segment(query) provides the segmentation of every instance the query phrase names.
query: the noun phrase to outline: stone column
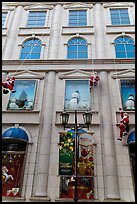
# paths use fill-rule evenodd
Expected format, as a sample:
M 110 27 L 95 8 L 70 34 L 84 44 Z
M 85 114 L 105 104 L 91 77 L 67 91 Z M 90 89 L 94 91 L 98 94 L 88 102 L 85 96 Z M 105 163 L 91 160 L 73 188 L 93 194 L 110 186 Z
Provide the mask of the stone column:
M 6 71 L 2 71 L 2 82 L 4 82 L 6 80 L 7 76 L 7 72 Z
M 51 27 L 50 36 L 49 51 L 49 59 L 57 59 L 58 57 L 59 43 L 61 28 L 61 20 L 62 6 L 59 4 L 58 4 L 54 7 L 53 11 L 53 15 Z
M 100 82 L 100 111 L 101 131 L 101 135 L 103 154 L 104 177 L 105 191 L 105 199 L 119 199 L 119 189 L 118 178 L 117 169 L 116 156 L 114 139 L 112 121 L 111 105 L 110 94 L 108 78 L 108 73 L 105 71 L 100 72 L 100 74 L 101 79 Z
M 35 196 L 47 196 L 47 186 L 48 176 L 50 152 L 50 145 L 52 126 L 53 112 L 55 88 L 55 72 L 51 71 L 53 72 L 49 72 L 48 75 L 45 79 L 45 84 L 47 84 L 45 88 L 44 87 L 43 103 L 41 113 L 41 120 L 40 127 L 38 153 L 36 165 L 36 174 L 34 188 L 35 186 Z
M 23 9 L 23 7 L 21 6 L 17 6 L 19 7 L 15 8 L 13 15 L 13 17 L 11 23 L 11 24 L 8 29 L 7 37 L 5 45 L 5 49 L 3 51 L 3 59 L 11 59 L 12 57 L 13 50 L 16 42 L 16 38 L 18 34 L 18 30 L 20 23 L 22 13 Z
M 105 34 L 104 25 L 105 25 L 104 23 L 103 8 L 101 3 L 99 2 L 97 2 L 94 7 L 95 11 L 94 16 L 94 21 L 95 37 L 96 58 L 101 59 L 105 58 L 106 54 L 105 47 Z

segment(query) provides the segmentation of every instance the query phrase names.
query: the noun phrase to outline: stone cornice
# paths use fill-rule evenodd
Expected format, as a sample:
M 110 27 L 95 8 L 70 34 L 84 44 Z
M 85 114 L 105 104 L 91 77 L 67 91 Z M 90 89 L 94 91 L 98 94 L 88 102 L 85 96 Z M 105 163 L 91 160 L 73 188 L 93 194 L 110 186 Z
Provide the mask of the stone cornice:
M 42 64 L 49 65 L 65 65 L 72 64 L 70 65 L 77 64 L 82 64 L 80 65 L 85 64 L 135 64 L 135 59 L 82 59 L 74 60 L 76 59 L 71 60 L 65 59 L 54 59 L 52 60 L 28 60 L 24 61 L 23 65 L 44 65 Z M 10 59 L 12 60 L 7 59 L 9 60 L 2 60 L 2 65 L 19 65 L 23 62 L 20 60 L 16 60 Z

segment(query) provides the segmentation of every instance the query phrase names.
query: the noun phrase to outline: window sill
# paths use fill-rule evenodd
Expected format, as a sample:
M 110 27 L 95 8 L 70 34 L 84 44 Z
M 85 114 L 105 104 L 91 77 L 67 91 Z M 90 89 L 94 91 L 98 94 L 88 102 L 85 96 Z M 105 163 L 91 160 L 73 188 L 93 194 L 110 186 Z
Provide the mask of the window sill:
M 31 197 L 30 200 L 31 202 L 35 201 L 33 202 L 39 202 L 37 201 L 42 202 L 40 201 L 44 202 L 43 201 L 47 202 L 51 200 L 50 199 L 49 197 L 45 197 L 35 196 L 36 197 Z
M 28 112 L 35 113 L 39 113 L 40 111 L 39 110 L 35 110 L 23 109 L 13 109 L 9 110 L 10 109 L 2 111 L 2 113 L 15 113 L 13 112 L 20 113 L 20 112 L 23 113 L 21 112 L 28 113 Z
M 2 201 L 5 202 L 11 202 L 9 201 L 14 202 L 24 202 L 25 201 L 25 197 L 12 197 L 2 196 Z
M 74 202 L 73 198 L 56 198 L 55 201 L 58 202 Z M 99 202 L 98 200 L 94 200 L 88 199 L 90 200 L 86 199 L 79 199 L 78 202 Z
M 135 24 L 124 24 L 122 25 L 106 25 L 106 27 L 135 27 Z

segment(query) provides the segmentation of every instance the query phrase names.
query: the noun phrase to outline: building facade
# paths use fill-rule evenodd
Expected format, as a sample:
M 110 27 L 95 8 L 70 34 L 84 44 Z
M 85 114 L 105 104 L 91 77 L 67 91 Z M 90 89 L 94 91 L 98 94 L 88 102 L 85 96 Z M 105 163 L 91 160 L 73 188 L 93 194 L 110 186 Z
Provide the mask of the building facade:
M 135 38 L 135 7 L 134 2 L 2 2 L 2 9 L 2 126 L 2 201 L 34 202 L 44 202 L 73 201 L 75 185 L 76 132 L 74 131 L 76 112 L 78 127 L 78 176 L 77 185 L 78 199 L 84 201 L 97 201 L 101 202 L 114 201 L 135 202 L 135 174 L 134 170 L 135 166 L 135 56 L 134 46 Z M 88 129 L 85 127 L 82 116 L 87 111 L 92 114 L 92 120 Z M 60 119 L 60 114 L 65 111 L 70 114 L 68 125 L 64 128 Z M 123 118 L 125 111 L 128 115 Z M 14 80 L 9 84 L 10 79 Z

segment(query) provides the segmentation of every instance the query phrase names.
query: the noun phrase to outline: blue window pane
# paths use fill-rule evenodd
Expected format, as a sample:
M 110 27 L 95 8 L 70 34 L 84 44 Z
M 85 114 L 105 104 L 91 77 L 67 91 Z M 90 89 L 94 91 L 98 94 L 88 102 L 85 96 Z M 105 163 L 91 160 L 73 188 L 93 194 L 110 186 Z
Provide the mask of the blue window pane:
M 75 51 L 76 53 L 77 49 L 77 45 L 72 45 L 74 46 L 69 46 L 68 49 L 69 53 L 70 52 L 74 51 L 73 52 Z
M 87 45 L 86 41 L 82 38 L 75 38 L 71 39 L 68 43 L 69 47 L 68 45 L 68 58 L 87 58 L 87 48 L 86 44 Z
M 72 19 L 71 18 L 70 23 L 75 24 L 73 23 L 77 23 L 77 20 L 76 19 Z
M 135 52 L 127 52 L 127 57 L 130 58 L 135 58 Z
M 74 39 L 69 40 L 68 44 L 73 44 L 77 42 L 77 38 L 72 38 Z
M 120 25 L 121 23 L 122 22 L 118 19 L 112 19 L 111 22 L 113 26 L 114 24 L 117 25 L 115 24 Z
M 3 12 L 5 13 L 2 13 L 2 28 L 4 26 L 7 16 L 7 12 Z
M 126 9 L 121 9 L 119 10 L 122 15 L 124 13 L 128 14 L 128 10 Z
M 117 9 L 115 10 L 110 10 L 112 24 L 115 25 L 116 25 L 116 23 L 119 25 L 126 24 L 130 24 L 130 22 L 128 14 L 128 10 L 126 9 Z
M 80 23 L 79 21 L 79 26 L 85 26 L 86 25 L 86 21 L 81 21 Z
M 83 52 L 82 51 L 86 52 L 87 51 L 87 47 L 83 45 L 84 46 L 79 46 L 78 49 L 79 52 Z
M 77 58 L 77 53 L 70 53 L 72 52 L 68 53 L 68 58 L 75 59 Z
M 69 16 L 69 26 L 86 26 L 87 24 L 87 20 L 86 11 L 70 11 Z
M 30 59 L 40 59 L 40 54 L 39 53 L 33 54 L 35 53 L 32 54 Z
M 130 51 L 134 51 L 135 49 L 134 45 L 130 44 L 127 44 L 125 45 L 127 50 Z
M 32 52 L 35 53 L 39 53 L 41 48 L 39 47 L 41 46 L 37 46 L 33 47 L 33 48 Z
M 116 51 L 120 51 L 125 49 L 123 44 L 117 44 L 116 47 Z
M 27 25 L 27 26 L 31 27 L 29 26 L 36 26 L 34 27 L 39 26 L 44 26 L 45 24 L 46 12 L 30 12 L 29 15 L 29 17 Z
M 120 43 L 124 40 L 123 39 L 122 37 L 118 37 L 117 39 L 116 37 L 115 43 Z
M 25 59 L 27 56 L 27 59 L 34 59 L 34 58 L 36 59 L 40 58 L 41 46 L 41 42 L 38 40 L 33 40 L 35 39 L 31 40 L 30 40 L 24 43 L 20 57 L 20 59 L 24 59 L 23 58 Z
M 75 11 L 70 11 L 70 13 L 69 11 L 70 15 L 77 15 L 77 12 Z
M 88 57 L 86 52 L 79 52 L 78 54 L 78 58 L 87 58 Z
M 112 9 L 110 10 L 111 14 L 118 14 L 118 10 L 114 9 Z
M 124 52 L 117 52 L 116 55 L 117 58 L 126 58 L 126 53 Z
M 29 59 L 29 56 L 27 52 L 27 54 L 23 54 L 23 52 L 20 57 L 20 59 Z

